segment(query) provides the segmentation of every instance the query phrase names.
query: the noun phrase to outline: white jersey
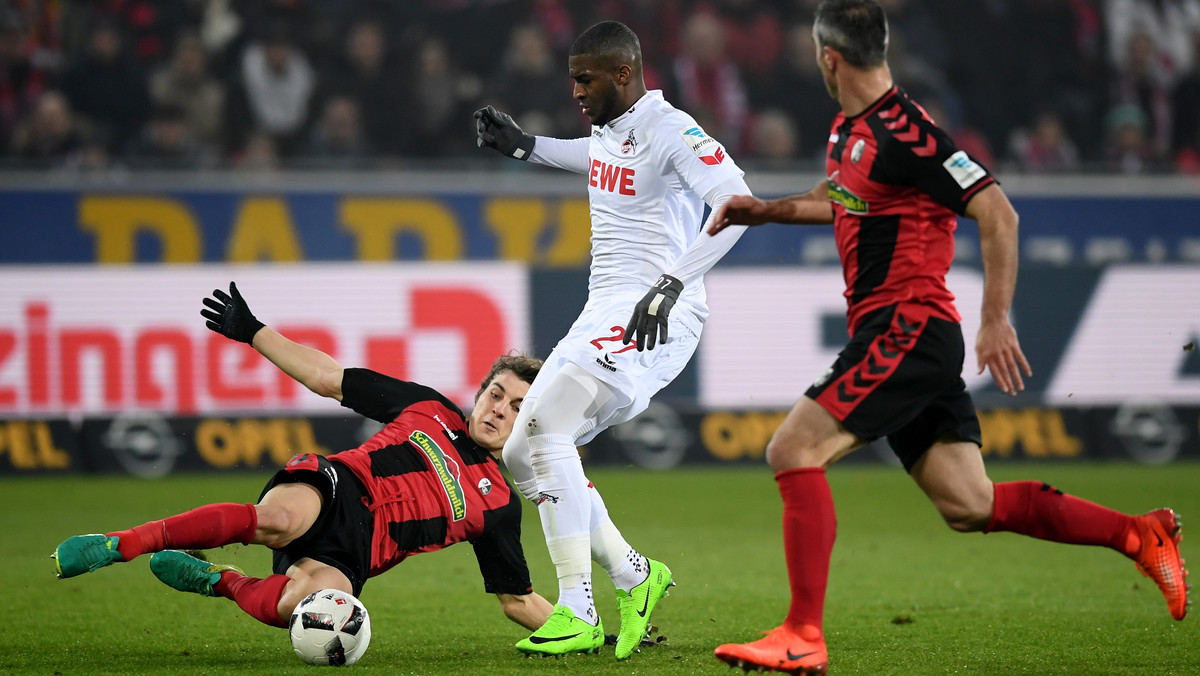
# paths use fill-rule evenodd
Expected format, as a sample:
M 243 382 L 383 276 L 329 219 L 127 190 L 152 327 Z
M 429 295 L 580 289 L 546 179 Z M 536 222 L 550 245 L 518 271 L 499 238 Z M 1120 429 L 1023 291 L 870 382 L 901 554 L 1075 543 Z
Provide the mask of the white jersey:
M 726 181 L 744 175 L 719 142 L 706 134 L 690 115 L 671 106 L 656 89 L 643 96 L 625 113 L 604 126 L 593 126 L 590 139 L 561 140 L 538 137 L 530 161 L 586 174 L 588 180 L 592 239 L 589 297 L 630 295 L 629 309 L 663 273 L 669 273 L 684 252 L 701 235 L 706 195 Z M 693 322 L 702 324 L 708 314 L 703 283 L 687 284 L 676 310 L 690 308 Z

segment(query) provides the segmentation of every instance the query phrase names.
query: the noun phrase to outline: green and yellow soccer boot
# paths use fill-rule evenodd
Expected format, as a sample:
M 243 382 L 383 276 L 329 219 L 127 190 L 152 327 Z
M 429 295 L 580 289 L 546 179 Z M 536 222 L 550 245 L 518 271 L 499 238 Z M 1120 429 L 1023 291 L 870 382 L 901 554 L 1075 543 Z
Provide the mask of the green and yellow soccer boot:
M 244 574 L 241 570 L 231 565 L 213 564 L 178 550 L 165 550 L 153 554 L 150 560 L 150 569 L 159 580 L 176 590 L 195 593 L 208 597 L 217 596 L 214 587 L 220 581 L 221 573 L 229 571 Z
M 68 578 L 96 570 L 114 563 L 123 561 L 121 554 L 117 551 L 118 537 L 99 534 L 76 535 L 62 542 L 51 556 L 55 561 L 56 573 L 59 578 Z
M 646 580 L 627 591 L 616 589 L 617 603 L 621 618 L 621 624 L 615 651 L 615 655 L 618 660 L 628 659 L 646 638 L 652 613 L 660 600 L 667 595 L 669 588 L 675 584 L 670 569 L 662 563 L 646 558 L 649 565 L 649 574 Z
M 595 627 L 575 615 L 573 611 L 562 605 L 556 605 L 552 613 L 541 627 L 528 637 L 518 642 L 516 648 L 527 655 L 556 656 L 574 653 L 597 653 L 606 641 L 602 625 L 598 617 Z

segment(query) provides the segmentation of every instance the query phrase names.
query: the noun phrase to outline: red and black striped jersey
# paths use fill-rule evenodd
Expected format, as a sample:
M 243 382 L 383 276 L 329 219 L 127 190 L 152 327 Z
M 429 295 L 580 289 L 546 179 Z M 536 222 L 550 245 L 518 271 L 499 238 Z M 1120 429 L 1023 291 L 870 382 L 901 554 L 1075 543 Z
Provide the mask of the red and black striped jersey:
M 956 322 L 960 319 L 944 279 L 954 256 L 954 234 L 958 215 L 963 213 L 969 200 L 983 188 L 995 181 L 990 172 L 958 147 L 904 91 L 894 85 L 886 94 L 860 114 L 850 117 L 840 112 L 832 124 L 827 162 L 828 189 L 835 215 L 834 228 L 845 280 L 849 330 L 852 335 L 863 315 L 873 310 L 904 301 L 930 305 L 937 315 Z
M 374 524 L 370 576 L 378 575 L 415 553 L 434 551 L 459 542 L 471 540 L 487 587 L 511 591 L 510 581 L 522 580 L 527 587 L 528 573 L 520 543 L 521 508 L 518 494 L 509 486 L 493 456 L 469 437 L 467 419 L 455 405 L 432 388 L 389 377 L 367 369 L 345 369 L 342 386 L 342 405 L 385 425 L 382 429 L 357 448 L 333 454 L 327 459 L 347 466 L 366 487 Z

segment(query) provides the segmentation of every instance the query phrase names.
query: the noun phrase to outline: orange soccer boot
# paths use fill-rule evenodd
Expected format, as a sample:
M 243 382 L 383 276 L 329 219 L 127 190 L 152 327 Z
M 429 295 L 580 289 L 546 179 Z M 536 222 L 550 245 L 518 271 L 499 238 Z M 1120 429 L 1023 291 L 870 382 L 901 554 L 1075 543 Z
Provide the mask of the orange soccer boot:
M 1139 550 L 1133 558 L 1139 571 L 1154 580 L 1166 599 L 1170 613 L 1175 620 L 1183 620 L 1190 604 L 1186 570 L 1178 546 L 1182 538 L 1180 517 L 1170 509 L 1162 508 L 1136 517 L 1136 526 L 1140 539 Z
M 715 649 L 714 656 L 734 667 L 740 667 L 746 671 L 763 669 L 799 675 L 825 675 L 828 668 L 828 657 L 825 642 L 819 629 L 813 626 L 793 627 L 784 624 L 772 630 L 759 640 L 742 644 L 724 644 Z

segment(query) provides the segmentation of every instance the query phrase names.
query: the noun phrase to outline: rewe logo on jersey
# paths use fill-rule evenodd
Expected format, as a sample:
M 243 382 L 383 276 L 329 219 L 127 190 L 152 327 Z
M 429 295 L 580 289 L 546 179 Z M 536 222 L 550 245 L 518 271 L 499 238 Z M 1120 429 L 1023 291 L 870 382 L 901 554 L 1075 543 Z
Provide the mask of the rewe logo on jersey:
M 622 195 L 632 196 L 637 195 L 633 184 L 635 169 L 614 165 L 595 159 L 591 159 L 589 173 L 589 185 L 610 192 L 615 192 Z
M 708 156 L 700 156 L 701 161 L 707 165 L 714 166 L 719 164 L 726 158 L 722 148 L 718 146 L 713 154 Z

